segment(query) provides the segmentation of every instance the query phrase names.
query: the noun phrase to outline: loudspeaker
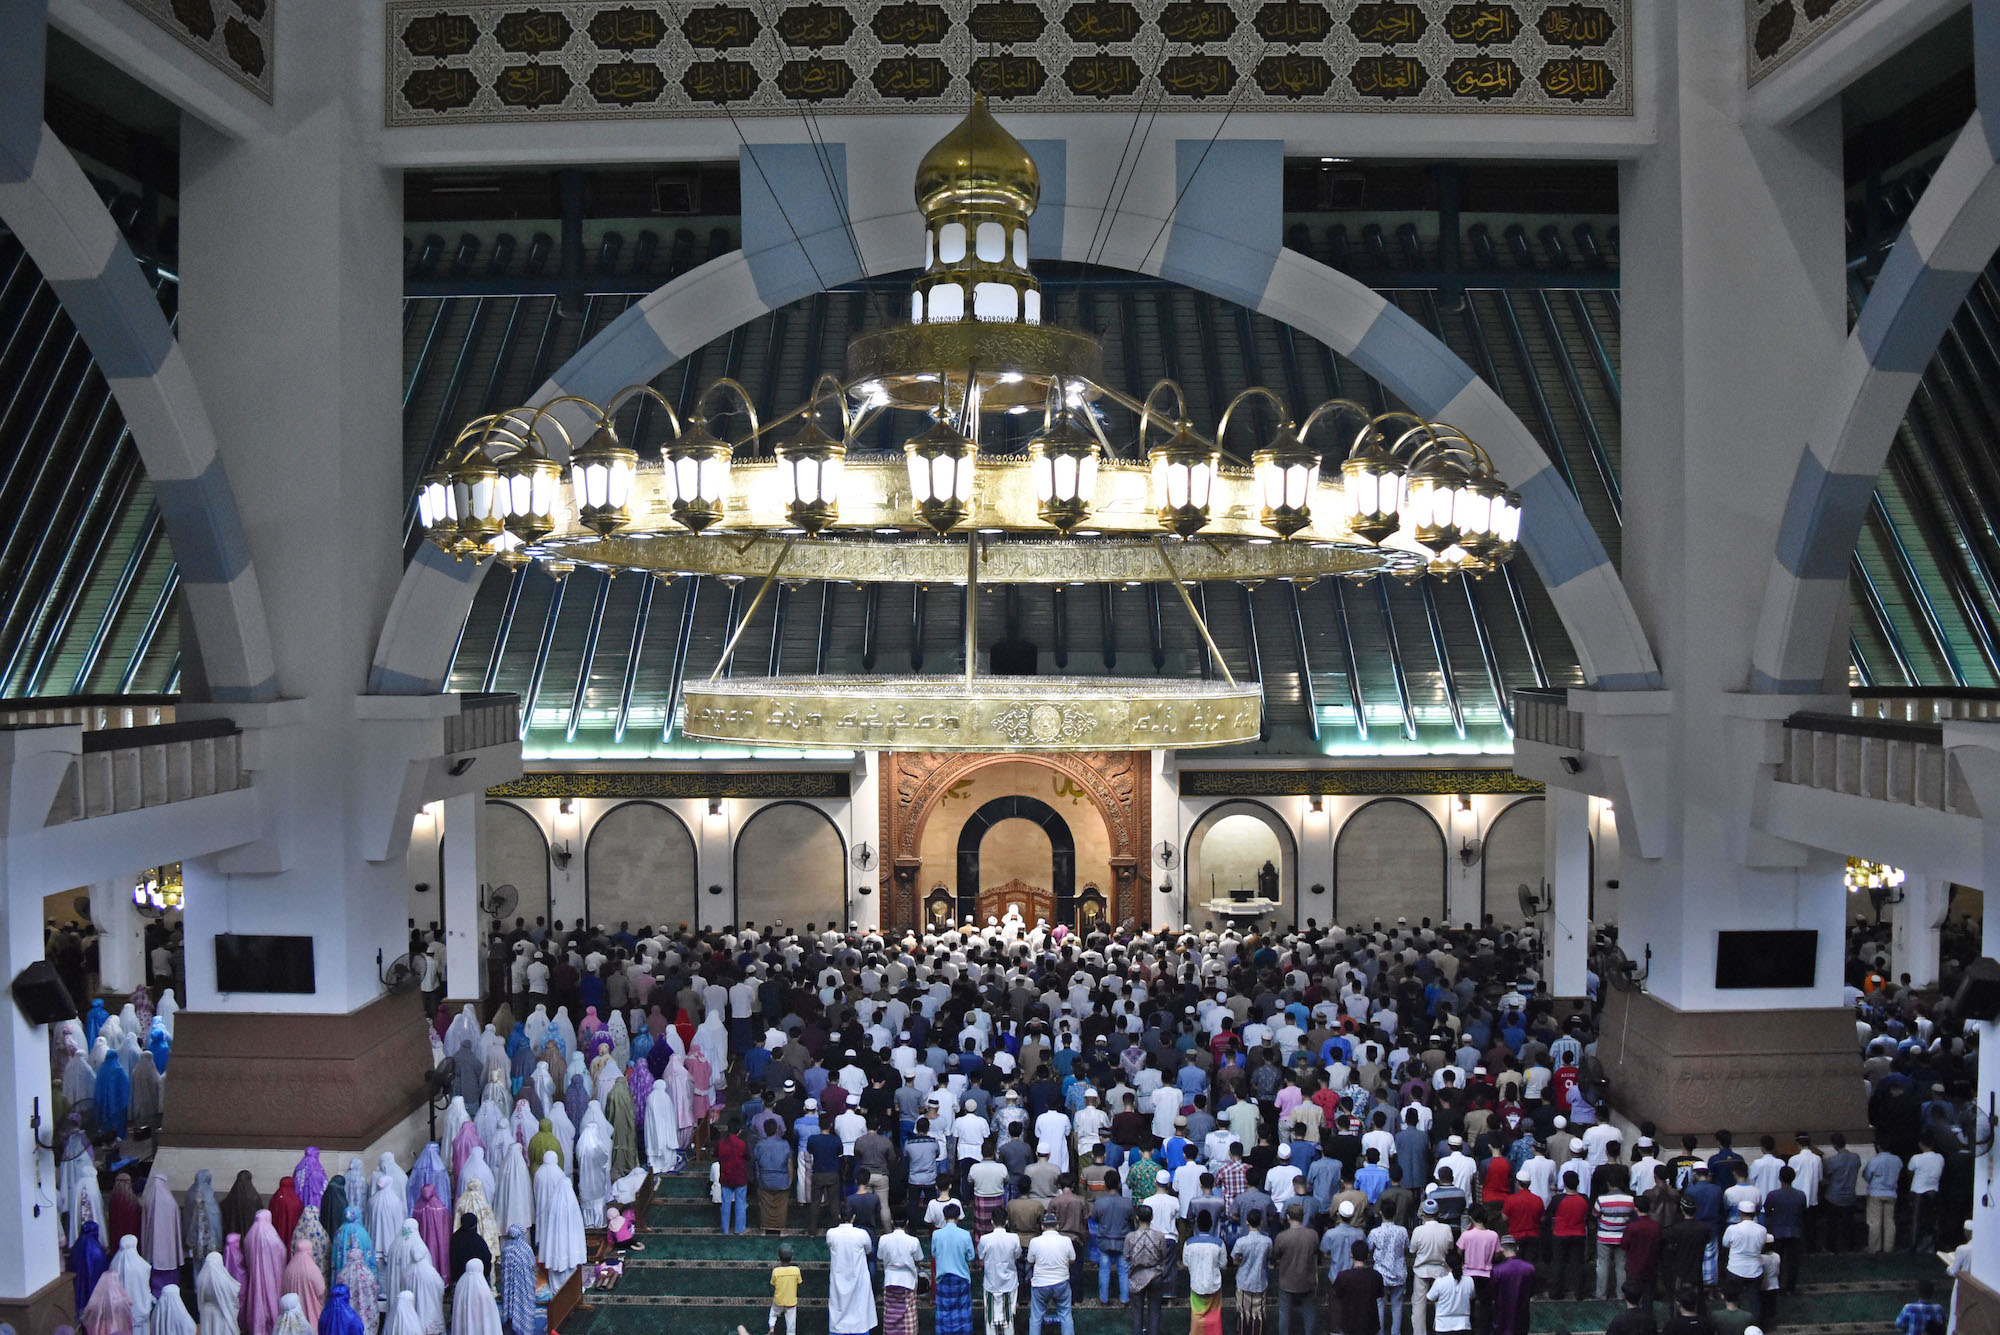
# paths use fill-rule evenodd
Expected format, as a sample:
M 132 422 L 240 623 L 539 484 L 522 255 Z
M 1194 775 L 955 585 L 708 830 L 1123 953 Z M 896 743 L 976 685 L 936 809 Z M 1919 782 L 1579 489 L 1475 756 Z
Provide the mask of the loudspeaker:
M 31 1024 L 44 1025 L 77 1018 L 79 1014 L 77 1007 L 54 968 L 46 961 L 36 961 L 19 973 L 11 984 L 12 997 L 24 1016 Z
M 1959 1019 L 1989 1022 L 2000 1018 L 2000 963 L 1989 957 L 1981 957 L 1967 966 L 1953 1002 L 1953 1012 Z

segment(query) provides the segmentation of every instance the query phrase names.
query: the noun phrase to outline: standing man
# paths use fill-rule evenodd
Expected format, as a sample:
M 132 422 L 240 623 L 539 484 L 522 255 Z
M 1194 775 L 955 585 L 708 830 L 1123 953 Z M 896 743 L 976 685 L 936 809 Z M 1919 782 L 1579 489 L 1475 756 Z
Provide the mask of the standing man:
M 1501 1261 L 1493 1270 L 1494 1307 L 1492 1335 L 1527 1335 L 1529 1327 L 1529 1308 L 1536 1285 L 1536 1268 L 1520 1256 L 1516 1240 L 1510 1235 L 1501 1238 Z
M 1429 1197 L 1422 1204 L 1422 1221 L 1410 1235 L 1410 1253 L 1412 1329 L 1415 1335 L 1426 1335 L 1433 1328 L 1430 1321 L 1430 1295 L 1432 1286 L 1444 1280 L 1451 1274 L 1447 1259 L 1454 1249 L 1453 1229 L 1439 1217 L 1439 1201 Z
M 1352 1242 L 1347 1256 L 1348 1266 L 1337 1273 L 1332 1283 L 1332 1302 L 1339 1335 L 1380 1335 L 1380 1308 L 1385 1285 L 1371 1265 L 1371 1254 L 1365 1241 Z
M 935 1279 L 935 1335 L 973 1335 L 970 1279 L 975 1247 L 970 1234 L 960 1224 L 960 1209 L 955 1203 L 944 1207 L 944 1223 L 933 1232 L 931 1242 Z
M 758 1190 L 758 1210 L 760 1225 L 767 1234 L 781 1233 L 786 1226 L 792 1177 L 793 1150 L 789 1142 L 782 1134 L 771 1134 L 759 1139 L 751 1151 L 752 1167 Z
M 1032 1240 L 1027 1249 L 1031 1285 L 1030 1332 L 1041 1332 L 1045 1313 L 1053 1310 L 1063 1335 L 1074 1335 L 1070 1282 L 1071 1269 L 1076 1259 L 1074 1244 L 1059 1229 L 1059 1218 L 1053 1210 L 1042 1215 L 1041 1233 Z M 910 1332 L 884 1331 L 884 1335 L 914 1335 Z
M 1236 1270 L 1237 1308 L 1237 1335 L 1263 1335 L 1270 1256 L 1273 1242 L 1263 1228 L 1264 1219 L 1261 1212 L 1252 1210 L 1245 1220 L 1247 1227 L 1231 1249 L 1231 1261 Z
M 1823 1217 L 1822 1235 L 1826 1249 L 1835 1252 L 1847 1251 L 1853 1244 L 1855 1233 L 1855 1217 L 1859 1205 L 1860 1157 L 1849 1149 L 1844 1135 L 1836 1132 L 1832 1138 L 1833 1153 L 1826 1158 L 1820 1195 Z
M 1117 1272 L 1120 1303 L 1131 1302 L 1131 1276 L 1124 1243 L 1131 1230 L 1135 1207 L 1131 1199 L 1123 1194 L 1117 1169 L 1105 1168 L 1104 1188 L 1091 1203 L 1090 1218 L 1098 1261 L 1100 1304 L 1109 1304 L 1112 1272 Z
M 1133 1335 L 1159 1335 L 1161 1303 L 1167 1279 L 1166 1271 L 1171 1262 L 1171 1241 L 1154 1227 L 1151 1207 L 1140 1203 L 1136 1208 L 1137 1225 L 1125 1238 L 1125 1255 L 1129 1270 Z M 997 1335 L 989 1329 L 988 1335 Z
M 990 1230 L 979 1237 L 978 1253 L 983 1273 L 982 1287 L 986 1335 L 1012 1335 L 1017 1304 L 1021 1248 L 1017 1238 L 999 1218 L 991 1220 Z
M 908 1233 L 904 1224 L 899 1221 L 880 1241 L 877 1250 L 883 1281 L 882 1335 L 917 1335 L 916 1286 L 923 1257 L 921 1244 Z
M 1287 1226 L 1274 1240 L 1271 1250 L 1271 1262 L 1276 1272 L 1279 1292 L 1278 1335 L 1313 1335 L 1314 1313 L 1314 1295 L 1317 1279 L 1318 1238 L 1305 1224 L 1303 1206 L 1291 1206 L 1286 1210 Z
M 869 1265 L 871 1234 L 856 1225 L 850 1216 L 828 1231 L 829 1269 L 829 1335 L 873 1335 L 878 1321 Z

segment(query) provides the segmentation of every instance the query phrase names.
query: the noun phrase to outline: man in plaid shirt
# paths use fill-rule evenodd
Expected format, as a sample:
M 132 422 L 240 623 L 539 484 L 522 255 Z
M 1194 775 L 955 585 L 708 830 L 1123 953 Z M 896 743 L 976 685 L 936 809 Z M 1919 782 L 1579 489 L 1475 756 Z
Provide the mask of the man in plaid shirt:
M 1216 1189 L 1223 1203 L 1225 1216 L 1229 1213 L 1237 1197 L 1247 1188 L 1247 1172 L 1240 1143 L 1231 1143 L 1229 1158 L 1214 1171 Z
M 1943 1332 L 1946 1328 L 1947 1320 L 1943 1306 L 1934 1300 L 1934 1286 L 1930 1279 L 1919 1279 L 1916 1286 L 1917 1300 L 1905 1305 L 1896 1319 L 1895 1326 L 1900 1335 L 1929 1335 L 1933 1331 Z

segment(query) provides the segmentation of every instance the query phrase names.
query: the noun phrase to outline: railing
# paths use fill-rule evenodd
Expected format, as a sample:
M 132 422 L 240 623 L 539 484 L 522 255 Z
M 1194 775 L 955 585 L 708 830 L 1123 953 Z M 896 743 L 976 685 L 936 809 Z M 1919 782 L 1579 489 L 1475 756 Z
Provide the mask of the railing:
M 444 719 L 444 750 L 449 754 L 520 741 L 520 696 L 512 693 L 465 693 L 460 696 L 460 712 Z
M 1521 689 L 1513 692 L 1517 739 L 1574 751 L 1586 751 L 1584 715 L 1568 708 L 1566 690 Z
M 1853 717 L 1921 724 L 1937 724 L 1949 721 L 2000 720 L 2000 690 L 1970 688 L 1914 691 L 1909 688 L 1858 688 L 1850 691 Z
M 52 825 L 152 807 L 242 789 L 248 785 L 242 765 L 241 732 L 226 718 L 85 733 L 82 754 L 72 762 L 51 806 L 47 824 Z
M 1792 715 L 1784 724 L 1784 752 L 1776 777 L 1779 782 L 1954 814 L 1979 817 L 1978 807 L 1955 759 L 1943 745 L 1943 728 L 1936 723 L 1890 721 L 1849 715 L 1802 713 Z
M 0 702 L 0 729 L 48 726 L 80 726 L 87 732 L 135 728 L 174 723 L 179 696 L 168 695 L 98 696 L 32 697 Z

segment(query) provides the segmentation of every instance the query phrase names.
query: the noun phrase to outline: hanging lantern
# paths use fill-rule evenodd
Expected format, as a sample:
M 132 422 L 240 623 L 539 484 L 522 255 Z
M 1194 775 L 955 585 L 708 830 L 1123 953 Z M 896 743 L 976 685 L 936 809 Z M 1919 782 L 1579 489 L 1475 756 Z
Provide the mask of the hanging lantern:
M 1307 447 L 1288 422 L 1281 425 L 1271 444 L 1253 453 L 1253 469 L 1261 504 L 1260 521 L 1285 539 L 1311 525 L 1311 501 L 1318 485 L 1321 462 L 1318 454 Z
M 637 467 L 637 452 L 622 443 L 608 420 L 600 419 L 599 425 L 583 446 L 572 453 L 570 464 L 572 491 L 580 523 L 603 537 L 624 528 L 630 521 L 630 504 Z
M 1028 451 L 1037 498 L 1037 515 L 1066 535 L 1089 516 L 1093 506 L 1101 449 L 1093 433 L 1076 424 L 1065 411 L 1029 443 Z
M 449 468 L 437 467 L 426 473 L 421 480 L 418 495 L 419 517 L 426 539 L 446 552 L 456 554 L 460 548 L 452 476 Z
M 965 520 L 970 510 L 974 468 L 979 447 L 941 420 L 934 420 L 933 424 L 906 444 L 909 479 L 917 515 L 936 532 L 942 535 Z
M 1183 420 L 1166 443 L 1153 448 L 1149 455 L 1153 484 L 1153 496 L 1161 526 L 1183 537 L 1190 537 L 1209 523 L 1212 487 L 1219 460 L 1219 449 L 1198 439 Z
M 1461 531 L 1458 520 L 1461 494 L 1471 481 L 1466 469 L 1454 460 L 1442 455 L 1434 455 L 1410 468 L 1405 485 L 1405 517 L 1411 533 L 1418 543 L 1436 553 L 1441 553 L 1459 542 Z
M 663 462 L 671 490 L 671 512 L 675 521 L 691 531 L 700 533 L 723 518 L 732 457 L 731 446 L 708 430 L 706 418 L 697 414 L 690 420 L 687 430 L 674 437 L 663 450 Z
M 1377 546 L 1392 536 L 1401 528 L 1405 470 L 1403 465 L 1370 434 L 1372 438 L 1351 453 L 1341 464 L 1341 491 L 1342 517 L 1351 533 Z
M 506 516 L 498 468 L 481 454 L 475 453 L 451 469 L 452 489 L 461 549 L 469 551 L 482 547 L 502 530 Z
M 561 482 L 561 466 L 536 449 L 528 448 L 503 461 L 498 467 L 499 483 L 505 532 L 517 540 L 516 546 L 534 543 L 553 530 L 555 505 Z
M 809 414 L 801 431 L 790 441 L 777 447 L 781 493 L 791 525 L 814 537 L 836 520 L 847 447 L 824 432 Z

